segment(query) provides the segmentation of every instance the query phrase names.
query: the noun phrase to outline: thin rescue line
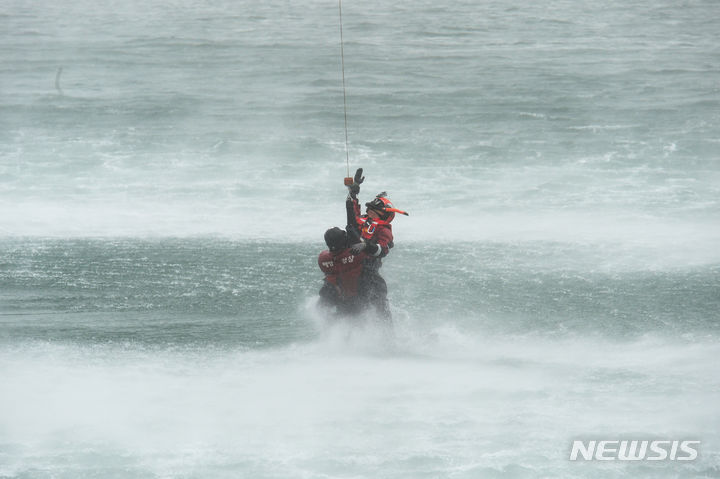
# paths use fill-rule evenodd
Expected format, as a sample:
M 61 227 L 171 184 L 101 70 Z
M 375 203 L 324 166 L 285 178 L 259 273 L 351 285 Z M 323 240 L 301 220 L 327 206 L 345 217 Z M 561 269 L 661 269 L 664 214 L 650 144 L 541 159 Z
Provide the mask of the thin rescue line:
M 344 56 L 344 47 L 342 19 L 342 8 L 341 4 L 342 0 L 338 0 L 339 11 L 340 31 L 341 66 L 342 72 L 343 101 L 344 111 L 345 146 L 346 154 L 347 177 L 350 177 L 349 156 L 348 136 L 347 115 L 347 111 L 346 90 L 345 79 Z

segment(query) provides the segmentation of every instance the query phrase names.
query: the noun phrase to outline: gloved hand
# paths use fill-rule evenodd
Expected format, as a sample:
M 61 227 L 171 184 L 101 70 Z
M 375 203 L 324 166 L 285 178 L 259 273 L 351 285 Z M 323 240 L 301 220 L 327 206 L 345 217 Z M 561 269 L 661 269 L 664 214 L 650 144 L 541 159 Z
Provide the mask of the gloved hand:
M 366 241 L 362 241 L 354 244 L 350 247 L 352 252 L 355 254 L 359 254 L 360 252 L 365 251 L 371 255 L 376 255 L 380 247 L 375 242 L 370 240 Z
M 364 176 L 362 176 L 363 170 L 362 168 L 358 168 L 356 171 L 354 178 L 354 184 L 360 185 L 364 180 Z
M 366 247 L 366 243 L 362 241 L 351 245 L 351 250 L 354 254 L 358 254 L 363 251 L 364 251 Z
M 353 184 L 348 186 L 349 190 L 349 194 L 351 198 L 355 199 L 360 190 L 360 184 L 364 181 L 364 177 L 362 176 L 363 170 L 362 168 L 358 168 L 355 174 Z
M 380 247 L 377 243 L 372 240 L 368 240 L 365 242 L 366 246 L 365 251 L 369 254 L 374 256 L 378 254 L 379 253 Z

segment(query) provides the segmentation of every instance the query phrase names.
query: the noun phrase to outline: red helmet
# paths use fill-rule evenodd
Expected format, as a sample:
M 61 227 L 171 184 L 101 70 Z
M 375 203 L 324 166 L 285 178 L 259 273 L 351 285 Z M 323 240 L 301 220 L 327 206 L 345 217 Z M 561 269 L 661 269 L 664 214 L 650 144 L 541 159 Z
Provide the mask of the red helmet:
M 396 212 L 407 216 L 408 213 L 395 208 L 387 196 L 387 192 L 381 192 L 373 200 L 365 204 L 366 208 L 369 210 L 373 210 L 377 212 L 381 220 L 390 223 L 394 218 Z

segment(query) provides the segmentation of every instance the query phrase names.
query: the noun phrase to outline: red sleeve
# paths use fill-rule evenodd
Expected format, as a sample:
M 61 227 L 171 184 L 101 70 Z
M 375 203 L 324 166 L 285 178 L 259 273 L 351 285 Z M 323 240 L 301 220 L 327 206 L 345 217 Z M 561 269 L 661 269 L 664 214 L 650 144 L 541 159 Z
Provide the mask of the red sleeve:
M 392 231 L 390 227 L 383 227 L 378 229 L 372 239 L 380 246 L 381 250 L 380 257 L 386 256 L 389 252 L 389 250 L 392 246 L 393 238 Z
M 325 251 L 321 252 L 318 258 L 318 265 L 321 270 L 327 275 L 331 275 L 335 273 L 334 262 L 332 256 L 328 250 L 323 250 Z

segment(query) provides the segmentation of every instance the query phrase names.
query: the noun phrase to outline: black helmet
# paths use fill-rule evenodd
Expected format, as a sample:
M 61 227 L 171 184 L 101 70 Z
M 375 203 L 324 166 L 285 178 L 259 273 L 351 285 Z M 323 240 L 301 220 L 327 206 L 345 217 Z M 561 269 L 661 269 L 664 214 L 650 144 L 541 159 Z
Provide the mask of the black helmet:
M 367 209 L 376 211 L 381 219 L 389 223 L 394 219 L 396 212 L 407 216 L 409 214 L 404 211 L 395 208 L 387 196 L 387 192 L 381 192 L 371 201 L 365 204 Z
M 380 218 L 384 220 L 388 219 L 389 214 L 385 211 L 386 205 L 392 206 L 387 196 L 386 192 L 382 192 L 377 195 L 372 201 L 365 203 L 367 210 L 373 210 L 377 212 Z
M 347 247 L 347 235 L 346 231 L 341 229 L 337 227 L 334 227 L 327 230 L 324 235 L 324 239 L 328 247 L 331 252 L 336 252 L 341 250 Z

